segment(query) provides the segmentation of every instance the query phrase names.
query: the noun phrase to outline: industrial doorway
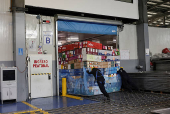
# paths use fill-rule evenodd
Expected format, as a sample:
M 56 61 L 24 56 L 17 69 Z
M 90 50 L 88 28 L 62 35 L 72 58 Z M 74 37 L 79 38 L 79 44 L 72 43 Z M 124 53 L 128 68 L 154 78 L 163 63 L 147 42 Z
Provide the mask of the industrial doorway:
M 118 48 L 119 46 L 119 40 L 118 33 L 119 33 L 117 25 L 121 26 L 122 24 L 123 23 L 119 21 L 107 20 L 94 19 L 81 17 L 69 16 L 61 15 L 57 15 L 55 18 L 56 26 L 55 24 L 56 30 L 56 51 L 57 69 L 57 93 L 59 96 L 59 90 L 62 88 L 58 88 L 62 85 L 59 82 L 64 75 L 59 75 L 60 67 L 61 66 L 59 60 L 60 58 L 58 53 L 59 47 L 57 46 L 61 45 L 61 40 L 63 40 L 62 43 L 63 45 L 63 43 L 67 44 L 69 42 L 70 45 L 73 42 L 79 41 L 82 42 L 88 40 L 95 42 L 99 44 L 101 44 L 97 42 L 101 42 L 101 41 L 106 45 L 110 43 L 109 40 L 107 41 L 106 39 L 110 39 L 113 46 L 113 47 Z M 67 37 L 67 42 L 65 39 L 62 39 L 58 38 L 63 36 L 62 35 L 68 36 Z M 91 46 L 91 43 L 90 44 Z M 98 49 L 98 46 L 97 47 Z M 101 50 L 101 47 L 100 48 Z

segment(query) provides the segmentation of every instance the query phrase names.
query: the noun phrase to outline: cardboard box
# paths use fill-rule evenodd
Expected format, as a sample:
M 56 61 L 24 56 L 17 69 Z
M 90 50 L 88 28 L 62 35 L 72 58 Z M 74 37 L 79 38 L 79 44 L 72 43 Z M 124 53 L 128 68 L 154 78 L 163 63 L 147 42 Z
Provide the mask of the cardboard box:
M 82 48 L 83 48 L 83 43 L 81 42 L 79 42 L 79 49 Z
M 98 55 L 98 50 L 97 49 L 93 49 L 92 54 L 94 55 Z
M 64 67 L 64 69 L 71 69 L 71 65 L 69 64 L 65 64 Z
M 95 60 L 94 61 L 102 62 L 101 61 L 101 56 L 95 55 L 94 58 Z
M 94 42 L 88 41 L 83 41 L 83 48 L 95 48 L 95 46 Z
M 69 56 L 72 57 L 75 55 L 75 51 L 69 51 Z
M 98 68 L 110 68 L 112 66 L 110 65 L 98 65 Z
M 102 50 L 102 46 L 104 46 L 100 43 L 96 43 L 95 41 L 95 49 L 99 49 Z
M 93 49 L 91 48 L 82 48 L 82 52 L 83 56 L 85 54 L 93 54 Z
M 106 56 L 101 56 L 101 59 L 104 60 L 108 57 Z
M 70 51 L 65 51 L 65 55 L 69 55 Z
M 113 50 L 113 46 L 108 46 L 107 49 L 109 50 Z
M 115 61 L 115 67 L 120 67 L 120 61 Z
M 103 50 L 107 50 L 107 46 L 104 46 L 103 44 L 102 48 Z
M 83 57 L 83 61 L 94 61 L 101 62 L 101 56 L 95 55 L 84 54 Z
M 67 45 L 63 45 L 62 48 L 62 52 L 68 51 L 67 50 Z
M 84 66 L 83 62 L 79 63 L 74 63 L 74 69 L 80 69 L 84 67 Z
M 85 54 L 93 54 L 93 49 L 91 48 L 83 48 L 79 49 L 76 49 L 75 52 L 76 55 Z
M 78 56 L 74 56 L 69 58 L 68 57 L 68 61 L 72 61 L 73 60 L 78 59 Z
M 79 59 L 75 59 L 74 62 L 74 63 L 81 62 L 82 62 L 82 59 L 80 57 Z
M 68 61 L 68 64 L 73 64 L 74 62 L 74 60 L 70 60 L 72 61 Z
M 107 56 L 106 60 L 108 61 L 109 59 L 111 61 L 120 60 L 120 56 Z
M 68 44 L 67 47 L 68 52 L 69 51 L 74 50 L 74 43 L 72 44 Z
M 58 53 L 62 53 L 62 46 L 61 46 L 59 47 L 58 48 Z
M 95 56 L 94 55 L 84 54 L 83 57 L 83 61 L 96 61 L 95 58 Z
M 74 49 L 78 49 L 79 47 L 79 42 L 75 42 L 74 45 Z
M 98 50 L 98 55 L 102 55 L 105 56 L 105 54 L 106 50 Z

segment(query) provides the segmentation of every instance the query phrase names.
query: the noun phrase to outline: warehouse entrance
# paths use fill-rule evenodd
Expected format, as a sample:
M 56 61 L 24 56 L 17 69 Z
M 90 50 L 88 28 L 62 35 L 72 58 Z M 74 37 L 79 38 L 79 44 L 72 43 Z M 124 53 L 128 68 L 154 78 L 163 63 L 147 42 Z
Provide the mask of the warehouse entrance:
M 108 24 L 108 20 L 104 21 L 99 20 L 93 21 L 92 20 L 69 17 L 60 18 L 60 16 L 58 16 L 58 18 L 56 22 L 56 27 L 57 31 L 56 36 L 56 45 L 58 45 L 56 55 L 58 72 L 57 73 L 57 82 L 58 94 L 60 90 L 61 92 L 61 80 L 63 77 L 67 78 L 68 91 L 72 94 L 90 95 L 95 95 L 100 94 L 99 90 L 95 84 L 89 84 L 93 81 L 93 77 L 87 76 L 86 78 L 84 74 L 83 67 L 89 69 L 94 66 L 100 69 L 104 72 L 104 70 L 108 70 L 108 72 L 104 74 L 109 80 L 108 76 L 112 75 L 113 78 L 111 79 L 110 85 L 107 86 L 113 87 L 111 88 L 113 89 L 108 91 L 115 91 L 119 90 L 120 86 L 119 82 L 119 77 L 116 77 L 117 66 L 116 68 L 115 66 L 115 62 L 116 60 L 119 67 L 120 65 L 119 59 L 120 59 L 119 55 L 118 42 L 119 42 L 118 35 L 118 30 L 117 25 L 121 25 L 120 22 L 115 23 L 114 21 L 109 23 Z M 88 88 L 89 89 L 88 91 L 94 91 L 92 92 L 86 93 Z M 114 86 L 116 87 L 117 85 L 117 88 L 113 88 Z M 86 80 L 90 80 L 91 82 L 90 82 Z

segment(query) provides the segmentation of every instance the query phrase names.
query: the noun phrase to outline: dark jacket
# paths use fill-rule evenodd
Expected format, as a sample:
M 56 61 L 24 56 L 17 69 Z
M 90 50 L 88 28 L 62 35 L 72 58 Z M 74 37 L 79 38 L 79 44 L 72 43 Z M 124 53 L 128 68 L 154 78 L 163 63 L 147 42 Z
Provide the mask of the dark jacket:
M 96 68 L 93 68 L 91 72 L 87 71 L 88 74 L 93 74 L 93 75 L 95 78 L 95 80 L 104 82 L 105 80 L 100 70 Z M 97 80 L 96 77 L 96 72 L 97 74 Z

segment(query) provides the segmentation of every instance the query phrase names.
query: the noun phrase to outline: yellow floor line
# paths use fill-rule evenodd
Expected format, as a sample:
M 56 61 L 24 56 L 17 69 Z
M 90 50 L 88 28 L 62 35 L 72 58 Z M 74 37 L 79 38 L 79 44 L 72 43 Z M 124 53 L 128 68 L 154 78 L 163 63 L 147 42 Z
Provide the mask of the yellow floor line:
M 38 111 L 40 110 L 29 110 L 31 111 L 27 111 L 17 112 L 13 114 L 18 114 L 29 113 L 33 113 Z
M 83 100 L 83 98 L 71 95 L 65 95 L 65 97 L 67 97 L 79 100 Z
M 44 114 L 48 114 L 48 112 L 43 111 L 43 110 L 32 105 L 24 101 L 21 102 L 32 108 L 36 110 L 28 111 L 26 111 L 14 113 L 15 114 L 30 113 L 28 112 L 33 113 L 34 113 L 38 111 Z

